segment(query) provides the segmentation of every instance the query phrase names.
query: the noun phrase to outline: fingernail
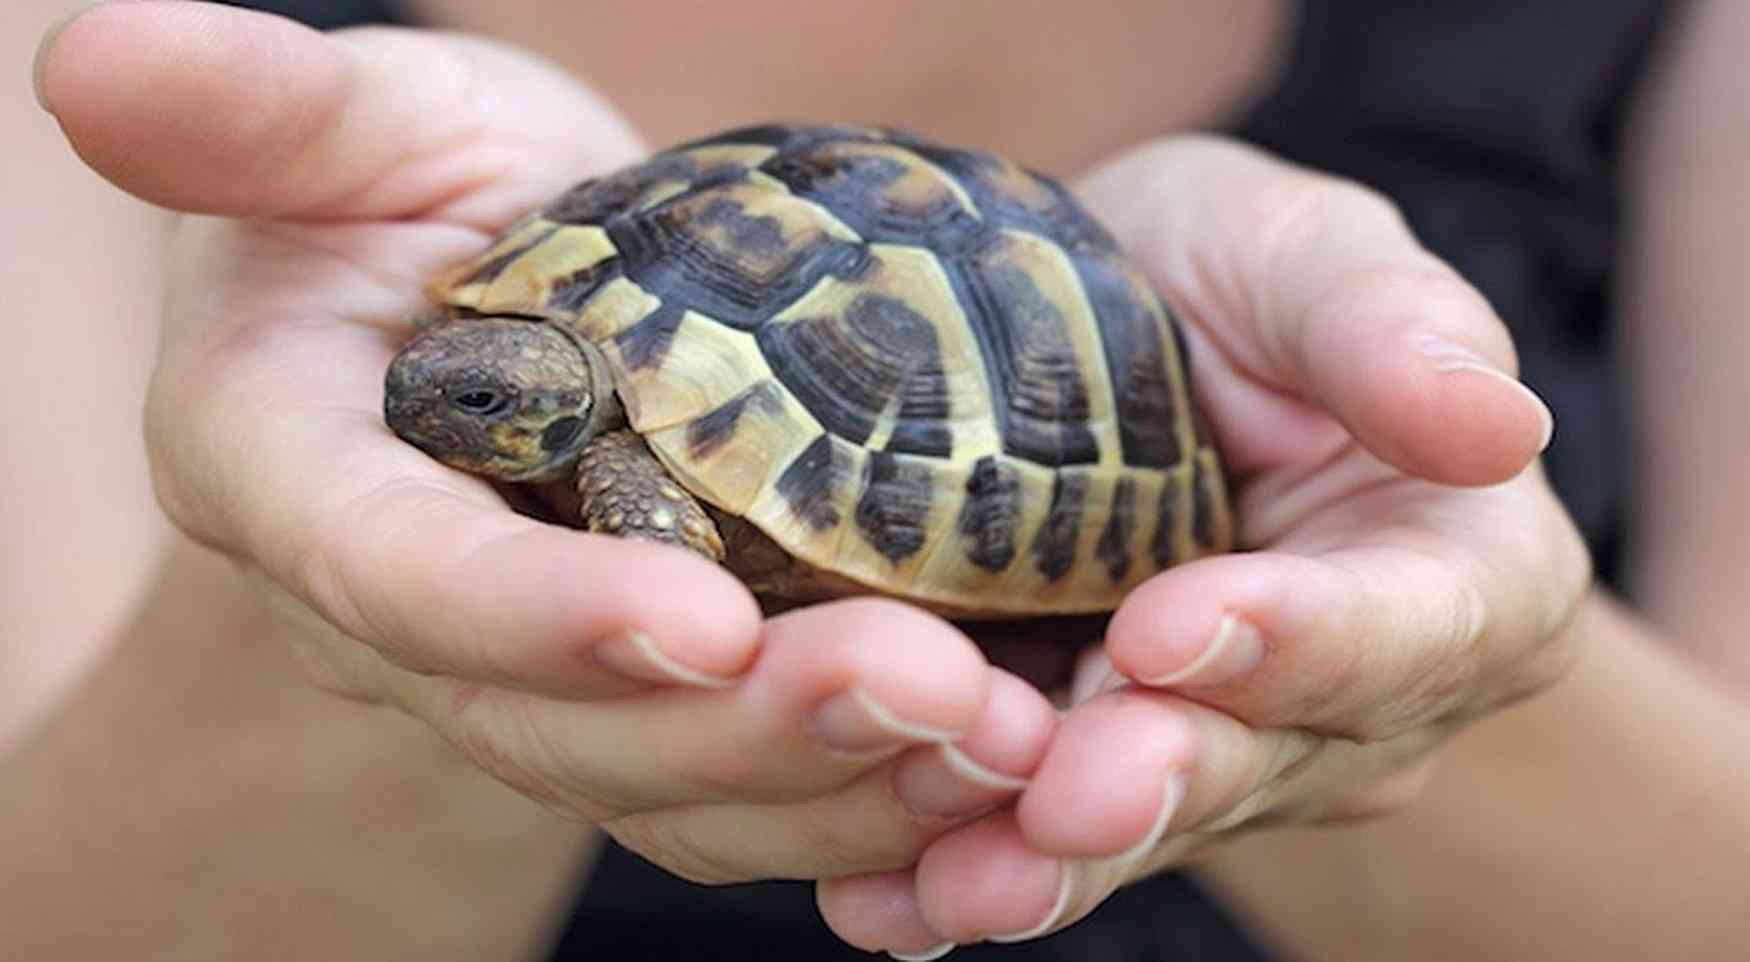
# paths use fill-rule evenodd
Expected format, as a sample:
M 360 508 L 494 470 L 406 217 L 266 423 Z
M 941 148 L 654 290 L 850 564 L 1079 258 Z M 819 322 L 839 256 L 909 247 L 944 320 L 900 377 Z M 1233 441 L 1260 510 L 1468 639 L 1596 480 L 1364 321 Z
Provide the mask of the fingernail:
M 596 660 L 606 668 L 631 679 L 662 684 L 677 684 L 693 687 L 719 689 L 731 687 L 733 679 L 711 675 L 681 664 L 665 654 L 648 636 L 635 632 L 621 638 L 595 646 L 593 653 Z
M 913 813 L 930 818 L 951 819 L 965 818 L 989 809 L 1007 798 L 1018 794 L 1026 788 L 1027 780 L 994 771 L 978 763 L 953 744 L 945 744 L 936 752 L 919 755 L 915 761 L 908 757 L 894 773 L 894 790 L 897 797 Z
M 841 752 L 858 753 L 922 742 L 948 742 L 954 737 L 953 733 L 903 720 L 860 688 L 854 688 L 827 699 L 817 710 L 807 724 L 811 733 L 830 749 Z
M 889 951 L 884 954 L 900 962 L 931 962 L 944 957 L 957 947 L 957 943 L 949 941 L 919 953 L 912 954 Z
M 34 95 L 41 109 L 53 115 L 54 111 L 48 103 L 44 94 L 42 70 L 45 55 L 55 44 L 66 28 L 92 10 L 120 0 L 87 0 L 85 6 L 62 16 L 45 30 L 33 56 L 32 77 Z
M 1553 436 L 1554 416 L 1546 402 L 1521 381 L 1488 362 L 1472 350 L 1431 334 L 1424 338 L 1420 345 L 1423 353 L 1434 360 L 1436 370 L 1441 373 L 1471 373 L 1483 375 L 1508 386 L 1528 401 L 1540 419 L 1542 430 L 1539 451 L 1546 450 Z
M 1020 932 L 989 936 L 988 941 L 1000 943 L 1015 943 L 1029 941 L 1047 933 L 1055 927 L 1068 906 L 1073 887 L 1074 876 L 1069 863 L 1059 862 L 1060 872 L 1057 895 L 1049 910 L 1041 921 L 1033 927 Z
M 1072 682 L 1069 704 L 1078 705 L 1098 695 L 1117 690 L 1131 684 L 1131 679 L 1119 672 L 1103 654 L 1097 653 L 1089 657 L 1095 660 L 1079 668 Z
M 1159 845 L 1173 816 L 1184 798 L 1187 784 L 1185 774 L 1176 771 L 1168 777 L 1163 794 L 1162 806 L 1152 827 L 1143 839 L 1118 857 L 1125 862 L 1141 861 Z
M 1496 380 L 1510 387 L 1526 399 L 1535 411 L 1541 422 L 1541 435 L 1539 451 L 1546 450 L 1553 436 L 1555 417 L 1543 399 L 1522 382 L 1492 366 L 1460 362 L 1446 362 L 1436 368 L 1443 373 L 1471 373 L 1480 374 Z
M 1188 665 L 1164 675 L 1142 680 L 1143 684 L 1158 687 L 1174 686 L 1207 687 L 1232 681 L 1254 670 L 1262 661 L 1266 653 L 1266 646 L 1260 632 L 1249 622 L 1230 613 L 1222 618 L 1214 637 L 1202 652 Z
M 40 108 L 52 115 L 53 111 L 44 94 L 43 71 L 46 55 L 53 47 L 66 28 L 90 9 L 94 4 L 62 16 L 47 28 L 39 42 L 33 57 L 32 74 L 33 91 Z

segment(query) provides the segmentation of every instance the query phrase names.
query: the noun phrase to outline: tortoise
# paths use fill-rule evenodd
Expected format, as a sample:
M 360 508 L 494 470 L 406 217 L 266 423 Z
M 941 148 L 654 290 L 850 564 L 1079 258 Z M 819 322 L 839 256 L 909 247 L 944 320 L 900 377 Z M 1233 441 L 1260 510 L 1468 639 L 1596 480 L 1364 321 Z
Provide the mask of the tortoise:
M 1176 322 L 1106 231 L 1057 182 L 989 154 L 944 146 L 901 131 L 777 124 L 735 130 L 668 150 L 612 175 L 585 181 L 509 227 L 488 249 L 432 279 L 433 310 L 388 368 L 384 415 L 393 432 L 448 465 L 495 480 L 575 488 L 566 522 L 593 531 L 676 544 L 723 563 L 770 606 L 855 594 L 892 595 L 962 619 L 1108 612 L 1136 583 L 1168 566 L 1230 548 L 1234 523 L 1219 458 L 1190 394 L 1184 342 Z

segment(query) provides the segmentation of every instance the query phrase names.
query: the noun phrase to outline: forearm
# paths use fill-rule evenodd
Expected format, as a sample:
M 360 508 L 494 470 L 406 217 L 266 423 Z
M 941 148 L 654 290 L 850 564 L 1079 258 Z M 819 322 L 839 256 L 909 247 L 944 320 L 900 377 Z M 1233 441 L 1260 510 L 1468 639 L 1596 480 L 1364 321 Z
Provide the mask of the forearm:
M 1417 959 L 1551 962 L 1649 959 L 1732 960 L 1742 958 L 1746 902 L 1745 866 L 1750 863 L 1750 713 L 1721 687 L 1668 652 L 1669 644 L 1619 605 L 1595 594 L 1570 629 L 1581 633 L 1584 654 L 1571 676 L 1544 696 L 1476 725 L 1453 741 L 1438 777 L 1419 801 L 1397 816 L 1352 827 L 1264 834 L 1212 855 L 1208 874 L 1295 957 L 1313 962 Z
M 585 856 L 587 829 L 560 819 L 485 777 L 417 723 L 392 711 L 348 703 L 309 687 L 228 564 L 186 545 L 175 553 L 140 614 L 93 675 L 18 752 L 0 762 L 0 942 L 8 958 L 103 959 L 130 958 L 388 958 L 516 960 L 529 957 L 548 932 Z
M 1750 324 L 1746 323 L 1745 291 L 1750 262 L 1744 243 L 1744 225 L 1750 216 L 1750 76 L 1743 68 L 1743 50 L 1750 37 L 1750 6 L 1735 0 L 1691 0 L 1671 34 L 1668 57 L 1647 91 L 1635 126 L 1627 180 L 1631 229 L 1626 238 L 1623 343 L 1637 422 L 1634 588 L 1637 604 L 1667 637 L 1750 703 L 1750 614 L 1750 514 L 1743 501 L 1750 488 L 1750 444 L 1745 443 L 1744 413 L 1750 409 Z

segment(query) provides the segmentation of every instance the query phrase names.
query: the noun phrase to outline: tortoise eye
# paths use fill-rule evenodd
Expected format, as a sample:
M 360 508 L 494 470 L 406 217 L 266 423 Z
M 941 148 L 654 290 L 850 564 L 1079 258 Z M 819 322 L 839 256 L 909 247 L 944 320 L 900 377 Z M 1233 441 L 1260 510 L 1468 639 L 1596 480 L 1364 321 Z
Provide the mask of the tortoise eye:
M 471 415 L 478 416 L 488 416 L 499 413 L 509 406 L 510 399 L 507 394 L 491 388 L 475 386 L 462 389 L 449 394 L 448 397 L 452 405 Z

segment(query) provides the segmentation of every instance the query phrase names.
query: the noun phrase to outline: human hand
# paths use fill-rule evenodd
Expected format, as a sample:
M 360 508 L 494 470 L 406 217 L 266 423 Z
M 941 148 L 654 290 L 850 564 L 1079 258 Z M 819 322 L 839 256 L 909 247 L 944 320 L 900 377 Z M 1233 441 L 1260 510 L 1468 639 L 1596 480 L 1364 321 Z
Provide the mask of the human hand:
M 483 40 L 380 28 L 326 37 L 277 18 L 204 3 L 146 2 L 90 10 L 49 41 L 39 61 L 39 93 L 83 159 L 124 189 L 169 209 L 212 216 L 185 219 L 177 232 L 164 336 L 146 420 L 159 499 L 184 532 L 234 558 L 260 588 L 319 683 L 350 697 L 387 703 L 420 717 L 502 780 L 570 815 L 590 820 L 662 866 L 696 880 L 816 877 L 912 864 L 922 845 L 958 820 L 1013 796 L 1042 753 L 1056 718 L 1037 691 L 988 665 L 975 647 L 947 623 L 894 603 L 852 600 L 762 622 L 751 596 L 728 574 L 681 551 L 569 531 L 514 515 L 490 486 L 448 470 L 392 436 L 382 424 L 382 379 L 427 275 L 480 250 L 504 224 L 586 175 L 636 159 L 642 147 L 615 113 L 551 67 Z
M 1517 363 L 1505 328 L 1478 294 L 1416 243 L 1391 205 L 1371 192 L 1215 138 L 1191 137 L 1159 142 L 1120 159 L 1082 184 L 1083 195 L 1186 323 L 1195 388 L 1234 478 L 1245 553 L 1209 558 L 1163 573 L 1136 589 L 1109 624 L 1103 648 L 1080 661 L 1069 711 L 1017 807 L 955 830 L 929 846 L 916 868 L 831 881 L 819 885 L 821 910 L 840 936 L 862 947 L 922 954 L 955 943 L 1040 936 L 1079 920 L 1121 885 L 1173 865 L 1219 837 L 1270 822 L 1342 819 L 1387 811 L 1410 800 L 1430 771 L 1431 752 L 1454 728 L 1552 684 L 1573 657 L 1563 630 L 1589 583 L 1589 562 L 1576 532 L 1533 462 L 1551 431 L 1548 410 L 1511 376 Z

